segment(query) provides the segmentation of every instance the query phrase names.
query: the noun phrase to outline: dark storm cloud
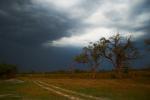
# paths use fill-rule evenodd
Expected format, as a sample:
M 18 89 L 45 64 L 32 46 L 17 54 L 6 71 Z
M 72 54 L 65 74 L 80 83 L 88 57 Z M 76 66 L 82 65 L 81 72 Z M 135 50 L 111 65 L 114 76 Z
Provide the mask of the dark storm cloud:
M 132 18 L 133 17 L 140 14 L 147 12 L 149 12 L 150 8 L 149 4 L 150 6 L 150 1 L 148 0 L 142 0 L 142 1 L 133 7 L 132 16 L 133 14 Z
M 107 10 L 109 11 L 104 12 L 105 17 L 109 18 L 110 20 L 111 18 L 111 22 L 106 23 L 102 24 L 105 28 L 106 27 L 112 28 L 110 27 L 117 28 L 119 30 L 127 30 L 129 32 L 137 32 L 142 31 L 143 33 L 144 35 L 144 33 L 149 34 L 150 24 L 150 0 L 135 0 L 134 2 L 134 0 L 131 2 L 132 3 L 125 6 L 127 7 L 123 9 L 128 9 L 128 11 L 127 12 L 122 9 L 105 8 L 110 10 Z M 120 4 L 118 3 L 124 4 L 124 1 L 118 0 L 113 0 L 112 2 L 116 4 Z M 113 7 L 116 5 L 111 6 Z M 122 18 L 126 17 L 125 18 L 125 19 Z
M 61 50 L 57 48 L 45 48 L 42 44 L 50 40 L 56 39 L 65 36 L 70 35 L 66 32 L 71 28 L 76 27 L 76 19 L 70 19 L 67 14 L 57 11 L 56 10 L 52 8 L 48 9 L 47 8 L 38 6 L 32 3 L 31 0 L 1 0 L 0 3 L 0 43 L 1 47 L 0 52 L 1 57 L 0 58 L 0 62 L 3 62 L 17 64 L 23 67 L 18 67 L 23 71 L 36 70 L 38 71 L 43 70 L 43 71 L 60 69 L 63 67 L 68 65 L 69 59 L 73 59 L 71 57 L 73 51 L 69 50 L 70 51 L 66 54 L 63 53 L 68 50 Z M 66 56 L 65 58 L 63 57 Z
M 1 57 L 0 58 L 0 62 L 15 64 L 19 65 L 18 66 L 18 68 L 21 72 L 36 71 L 46 71 L 61 70 L 69 68 L 70 63 L 71 64 L 73 56 L 77 54 L 80 50 L 79 49 L 65 48 L 57 49 L 59 48 L 48 48 L 36 47 L 32 46 L 32 47 L 20 45 L 13 42 L 8 42 L 10 41 L 0 39 L 0 43 L 1 47 L 0 52 Z
M 148 0 L 143 0 L 143 1 L 137 4 L 136 4 L 132 7 L 130 7 L 130 13 L 129 13 L 124 16 L 128 16 L 128 19 L 124 22 L 123 23 L 122 16 L 119 16 L 118 12 L 114 13 L 116 12 L 108 12 L 109 16 L 112 16 L 113 23 L 111 23 L 108 25 L 106 25 L 106 27 L 110 27 L 110 28 L 112 27 L 117 28 L 118 31 L 124 30 L 128 32 L 131 32 L 133 36 L 134 35 L 135 35 L 135 37 L 138 32 L 142 32 L 140 33 L 144 35 L 142 35 L 135 40 L 135 41 L 138 45 L 139 49 L 141 49 L 143 53 L 145 48 L 143 44 L 144 39 L 149 38 L 150 36 L 150 11 L 149 13 L 150 9 L 150 1 Z M 147 60 L 149 56 L 145 58 L 145 62 Z M 118 16 L 115 16 L 116 15 Z M 117 23 L 118 22 L 120 23 Z M 124 24 L 125 23 L 127 24 Z M 144 60 L 143 61 L 144 63 Z
M 150 5 L 149 7 L 150 3 L 150 0 L 142 0 L 141 2 L 134 6 L 132 8 L 130 16 L 131 20 L 137 19 L 139 16 L 143 15 L 143 20 L 143 23 L 141 24 L 144 24 L 139 27 L 137 27 L 133 30 L 137 31 L 141 31 L 146 32 L 147 36 L 150 32 Z M 144 19 L 148 19 L 146 20 L 144 20 Z
M 69 36 L 68 30 L 75 29 L 77 32 L 81 30 L 86 26 L 81 24 L 79 19 L 71 19 L 67 13 L 64 13 L 53 8 L 53 5 L 50 5 L 50 8 L 48 9 L 45 7 L 41 6 L 41 7 L 36 5 L 31 2 L 31 0 L 22 1 L 18 0 L 1 0 L 0 7 L 0 37 L 3 38 L 8 39 L 6 40 L 26 45 L 39 45 L 48 41 L 57 39 L 58 38 L 65 36 Z M 131 25 L 129 23 L 135 23 L 132 20 L 136 19 L 138 16 L 144 13 L 148 13 L 149 9 L 149 0 L 143 0 L 142 3 L 137 4 L 130 8 L 131 12 L 129 16 L 130 17 L 127 23 L 127 25 L 122 24 L 121 22 L 117 23 L 118 21 L 122 21 L 122 15 L 119 15 L 119 13 L 114 11 L 108 12 L 107 11 L 106 16 L 111 16 L 112 22 L 113 23 L 105 23 L 104 28 L 105 26 L 114 27 L 120 29 L 135 31 L 144 31 L 148 33 L 150 28 L 150 19 L 145 22 L 141 23 L 144 25 L 136 27 L 135 27 Z M 97 0 L 93 1 L 89 0 L 83 0 L 77 7 L 81 8 L 79 9 L 83 9 L 88 13 L 92 12 L 105 3 L 105 1 L 101 1 Z M 122 1 L 116 0 L 112 2 L 119 3 Z
M 123 1 L 119 0 L 112 0 L 109 2 L 105 0 L 79 0 L 77 4 L 72 7 L 68 4 L 63 4 L 63 0 L 21 0 L 0 0 L 0 46 L 1 44 L 0 52 L 1 58 L 0 56 L 0 61 L 17 64 L 20 65 L 22 70 L 43 70 L 49 71 L 47 70 L 63 69 L 67 68 L 72 61 L 73 56 L 80 52 L 81 48 L 62 47 L 62 48 L 50 46 L 46 47 L 42 44 L 45 44 L 63 37 L 67 37 L 85 34 L 87 28 L 92 31 L 94 30 L 91 28 L 99 27 L 103 27 L 107 29 L 111 28 L 115 28 L 121 30 L 125 30 L 129 32 L 141 32 L 146 33 L 146 37 L 150 31 L 150 17 L 148 18 L 147 14 L 149 14 L 150 8 L 149 4 L 150 4 L 149 0 L 144 0 L 141 2 L 133 5 L 133 7 L 129 6 L 129 12 L 131 13 L 126 13 L 115 8 L 118 7 L 117 4 L 122 4 Z M 103 13 L 99 17 L 103 16 L 106 17 L 106 22 L 102 20 L 99 23 L 98 21 L 94 22 L 94 25 L 90 23 L 85 23 L 85 20 L 89 20 L 92 15 L 99 15 L 99 13 Z M 141 22 L 136 22 L 141 15 L 144 16 Z M 143 40 L 135 40 L 142 46 L 139 48 L 143 48 L 143 45 L 139 43 Z M 62 2 L 62 6 L 56 4 Z M 70 7 L 66 8 L 63 6 L 67 5 Z M 126 20 L 122 19 L 127 16 Z M 73 3 L 77 0 L 72 0 Z M 94 37 L 90 36 L 89 39 Z M 119 14 L 122 12 L 124 14 Z M 94 21 L 97 19 L 95 17 Z M 96 24 L 101 24 L 100 26 Z M 144 38 L 143 36 L 139 38 Z M 107 5 L 105 8 L 105 4 Z M 137 26 L 135 25 L 140 24 Z M 74 37 L 77 38 L 79 37 Z
M 75 20 L 71 19 L 68 18 L 67 15 L 62 14 L 62 13 L 57 11 L 53 9 L 52 8 L 47 10 L 46 8 L 37 6 L 30 2 L 31 0 L 24 1 L 16 0 L 2 0 L 0 4 L 0 36 L 1 38 L 5 38 L 6 40 L 11 41 L 22 44 L 23 45 L 39 45 L 48 41 L 49 40 L 56 39 L 62 36 L 63 36 L 67 35 L 67 31 L 76 25 L 76 24 Z

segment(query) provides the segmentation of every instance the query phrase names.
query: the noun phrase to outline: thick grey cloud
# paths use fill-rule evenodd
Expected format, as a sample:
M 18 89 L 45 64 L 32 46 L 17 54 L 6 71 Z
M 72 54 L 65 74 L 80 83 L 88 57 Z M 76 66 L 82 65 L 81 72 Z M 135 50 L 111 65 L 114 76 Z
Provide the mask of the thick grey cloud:
M 79 52 L 82 48 L 70 47 L 75 45 L 75 43 L 80 44 L 87 39 L 94 40 L 94 37 L 103 36 L 108 32 L 116 30 L 128 32 L 132 32 L 136 34 L 139 32 L 146 35 L 144 35 L 135 40 L 138 42 L 140 48 L 143 48 L 143 44 L 140 44 L 143 38 L 148 38 L 150 31 L 150 4 L 149 0 L 133 0 L 129 5 L 129 2 L 120 0 L 113 0 L 109 1 L 103 0 L 69 0 L 71 1 L 63 0 L 4 0 L 0 0 L 0 46 L 1 44 L 0 53 L 0 60 L 5 62 L 18 64 L 21 68 L 23 70 L 46 70 L 65 69 L 72 61 L 72 57 Z M 50 46 L 45 46 L 45 44 L 53 43 L 55 40 L 56 47 Z M 57 44 L 62 45 L 66 44 L 66 46 L 58 47 Z M 96 35 L 92 34 L 91 36 L 91 32 L 96 32 Z
M 140 39 L 138 38 L 144 38 L 148 36 L 149 36 L 150 18 L 149 6 L 147 6 L 149 3 L 149 1 L 145 0 L 138 0 L 128 1 L 114 0 L 108 1 L 104 0 L 98 1 L 96 0 L 89 2 L 89 0 L 83 0 L 83 2 L 81 2 L 74 7 L 75 10 L 66 10 L 69 12 L 79 19 L 81 19 L 81 23 L 83 24 L 79 24 L 80 28 L 77 27 L 69 33 L 73 33 L 72 34 L 71 36 L 64 36 L 59 39 L 54 40 L 50 45 L 55 46 L 71 46 L 69 45 L 76 46 L 82 46 L 86 44 L 86 46 L 88 42 L 95 41 L 99 38 L 102 37 L 108 37 L 112 35 L 112 33 L 116 33 L 119 32 L 126 36 L 129 35 L 134 35 L 132 36 L 136 39 L 133 39 L 137 41 Z M 76 14 L 77 11 L 80 16 L 76 16 L 75 14 Z M 87 1 L 86 3 L 84 2 Z M 81 11 L 78 10 L 80 9 Z
M 40 7 L 32 3 L 31 0 L 22 1 L 18 0 L 1 0 L 0 3 L 0 46 L 1 44 L 0 55 L 1 55 L 0 60 L 1 62 L 5 62 L 17 64 L 20 66 L 24 66 L 20 68 L 26 70 L 33 69 L 38 70 L 57 69 L 69 65 L 64 60 L 68 58 L 71 59 L 69 55 L 73 55 L 69 53 L 64 55 L 64 50 L 60 50 L 57 48 L 46 48 L 42 45 L 47 41 L 59 38 L 63 36 L 67 36 L 68 35 L 67 30 L 77 26 L 76 25 L 76 19 L 72 19 L 68 18 L 68 16 L 52 8 L 51 9 L 47 9 L 44 7 Z M 66 56 L 66 58 L 65 59 L 62 57 Z
M 72 19 L 69 19 L 67 15 L 62 14 L 62 13 L 57 11 L 53 9 L 52 8 L 47 10 L 46 8 L 37 6 L 33 4 L 32 4 L 31 0 L 24 1 L 16 0 L 2 0 L 0 4 L 0 11 L 3 13 L 0 13 L 0 37 L 3 38 L 7 39 L 8 41 L 12 41 L 18 43 L 20 43 L 26 45 L 38 45 L 47 41 L 50 40 L 59 38 L 59 37 L 68 35 L 67 33 L 68 29 L 72 29 L 71 28 L 76 26 L 76 20 Z

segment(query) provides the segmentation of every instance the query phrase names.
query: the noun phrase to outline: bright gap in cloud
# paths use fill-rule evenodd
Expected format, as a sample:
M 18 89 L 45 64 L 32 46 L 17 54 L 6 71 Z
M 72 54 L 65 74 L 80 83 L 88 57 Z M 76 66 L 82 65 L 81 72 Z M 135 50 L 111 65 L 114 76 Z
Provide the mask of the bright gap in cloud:
M 101 28 L 95 28 L 93 29 L 88 29 L 83 32 L 86 34 L 74 35 L 73 35 L 69 37 L 63 37 L 57 40 L 49 41 L 51 42 L 47 43 L 47 45 L 52 46 L 60 47 L 69 46 L 82 47 L 88 45 L 89 42 L 94 42 L 98 40 L 103 37 L 106 37 L 107 38 L 113 35 L 110 33 L 114 31 L 111 29 L 107 30 L 109 29 Z
M 88 33 L 79 35 L 73 35 L 69 37 L 63 37 L 57 40 L 54 40 L 44 44 L 46 46 L 62 47 L 66 47 L 70 46 L 75 47 L 83 47 L 88 45 L 90 41 L 91 42 L 95 42 L 99 40 L 99 39 L 103 37 L 108 38 L 117 34 L 118 33 L 113 30 L 115 29 L 98 28 L 94 28 L 96 29 L 91 29 L 93 30 L 89 29 L 89 31 L 87 28 L 86 32 Z M 126 38 L 127 37 L 132 36 L 132 40 L 135 40 L 144 35 L 142 32 L 138 32 L 133 34 L 134 33 L 128 33 L 124 31 L 120 33 L 119 33 L 120 35 Z

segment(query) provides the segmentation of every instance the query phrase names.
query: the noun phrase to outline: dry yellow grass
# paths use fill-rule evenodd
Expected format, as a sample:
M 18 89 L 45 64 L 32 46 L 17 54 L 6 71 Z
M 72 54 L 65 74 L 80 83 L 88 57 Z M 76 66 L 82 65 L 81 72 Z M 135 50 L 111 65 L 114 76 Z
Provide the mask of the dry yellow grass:
M 24 80 L 25 82 L 25 84 L 17 89 L 17 93 L 18 92 L 22 95 L 22 99 L 25 100 L 23 99 L 28 100 L 51 100 L 49 99 L 56 100 L 68 100 L 66 98 L 59 95 L 55 93 L 48 91 L 45 90 L 38 86 L 34 84 L 32 80 Z
M 61 74 L 41 74 L 43 75 L 38 74 L 30 75 L 31 76 L 26 75 L 25 77 L 21 77 L 25 80 L 39 80 L 45 82 L 46 82 L 49 84 L 55 85 L 66 89 L 72 90 L 77 92 L 82 93 L 89 95 L 92 95 L 98 97 L 104 97 L 109 98 L 112 100 L 150 100 L 150 72 L 148 71 L 133 71 L 128 74 L 131 77 L 126 77 L 122 79 L 118 79 L 112 78 L 112 72 L 106 72 L 98 73 L 96 79 L 92 79 L 88 76 L 92 73 L 86 73 L 68 74 L 65 73 Z M 38 89 L 35 91 L 31 91 L 31 93 L 34 92 L 39 91 Z M 35 93 L 35 95 L 39 95 L 37 94 Z M 29 89 L 25 90 L 26 91 Z M 34 96 L 34 93 L 33 94 Z

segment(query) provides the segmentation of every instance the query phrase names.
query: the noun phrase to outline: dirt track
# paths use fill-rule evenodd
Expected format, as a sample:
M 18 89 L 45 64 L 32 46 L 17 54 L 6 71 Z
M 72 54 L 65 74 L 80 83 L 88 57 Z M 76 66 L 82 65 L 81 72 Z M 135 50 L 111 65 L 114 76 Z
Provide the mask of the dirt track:
M 47 84 L 46 82 L 40 81 L 35 81 L 33 82 L 42 88 L 49 91 L 53 92 L 57 94 L 65 97 L 69 99 L 70 100 L 88 100 L 86 99 L 95 100 L 107 100 L 109 99 L 96 97 L 94 96 L 88 95 L 81 93 L 76 92 L 71 90 L 66 89 L 53 85 Z

